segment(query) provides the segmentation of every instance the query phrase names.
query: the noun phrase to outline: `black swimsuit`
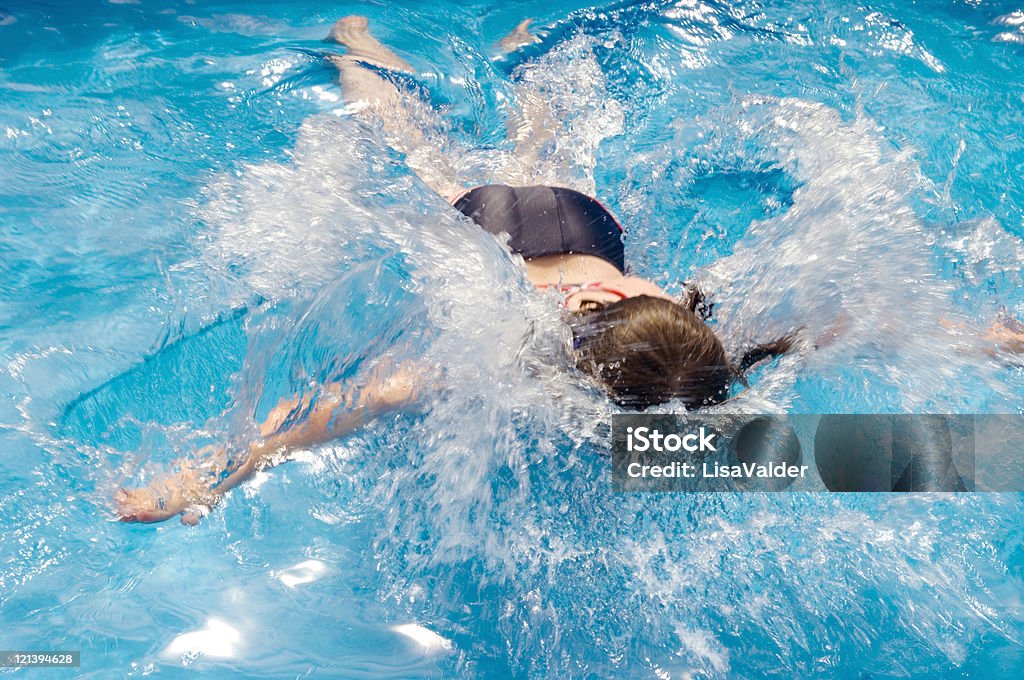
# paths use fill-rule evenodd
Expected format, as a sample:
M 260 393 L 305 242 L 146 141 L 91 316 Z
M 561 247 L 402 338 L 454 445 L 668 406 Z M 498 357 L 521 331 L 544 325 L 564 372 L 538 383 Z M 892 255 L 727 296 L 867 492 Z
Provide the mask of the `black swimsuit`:
M 545 186 L 512 187 L 504 185 L 488 185 L 475 188 L 463 195 L 454 203 L 454 207 L 492 234 L 508 233 L 510 249 L 528 259 L 547 255 L 568 254 L 583 254 L 596 256 L 608 261 L 623 273 L 625 269 L 622 229 L 608 211 L 596 200 L 571 189 Z

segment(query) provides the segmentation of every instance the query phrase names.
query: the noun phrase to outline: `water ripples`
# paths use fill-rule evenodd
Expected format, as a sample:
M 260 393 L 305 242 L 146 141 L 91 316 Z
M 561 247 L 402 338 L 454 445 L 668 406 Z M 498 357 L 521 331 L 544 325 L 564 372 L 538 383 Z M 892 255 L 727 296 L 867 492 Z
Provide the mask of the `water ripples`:
M 0 550 L 0 605 L 15 643 L 48 630 L 76 630 L 67 640 L 133 675 L 180 665 L 275 678 L 311 668 L 366 676 L 456 674 L 548 677 L 571 675 L 840 675 L 854 665 L 869 673 L 1010 670 L 1022 627 L 1020 497 L 1011 495 L 888 498 L 810 495 L 615 495 L 607 489 L 606 422 L 614 408 L 570 370 L 568 338 L 555 305 L 522 282 L 517 261 L 453 210 L 407 169 L 440 159 L 469 184 L 490 178 L 563 183 L 600 195 L 624 220 L 633 267 L 676 288 L 691 278 L 716 293 L 716 320 L 731 348 L 800 326 L 820 328 L 848 317 L 846 341 L 772 364 L 733 408 L 752 410 L 1013 408 L 1021 388 L 1003 366 L 967 358 L 938 321 L 948 314 L 978 325 L 1000 304 L 1018 310 L 1023 246 L 1015 234 L 1014 124 L 1013 81 L 1003 65 L 965 70 L 928 22 L 910 10 L 680 1 L 547 11 L 535 21 L 542 41 L 517 55 L 497 55 L 489 27 L 503 17 L 483 9 L 453 30 L 454 8 L 396 9 L 372 18 L 418 70 L 405 84 L 428 99 L 417 120 L 441 152 L 390 151 L 383 130 L 345 114 L 324 55 L 339 50 L 319 41 L 335 8 L 315 7 L 300 27 L 276 8 L 167 15 L 156 31 L 112 30 L 67 49 L 62 63 L 26 57 L 0 75 L 0 200 L 13 237 L 3 243 L 0 439 L 19 455 L 5 457 L 0 521 L 14 528 Z M 242 435 L 283 396 L 361 371 L 381 356 L 438 366 L 447 380 L 422 415 L 390 417 L 341 442 L 313 451 L 237 490 L 197 531 L 104 523 L 110 492 L 203 441 Z M 1006 54 L 1018 11 L 983 20 L 973 59 Z M 506 124 L 528 138 L 522 105 L 544 122 L 526 161 L 504 139 Z M 954 101 L 959 143 L 917 121 Z M 204 635 L 223 634 L 229 655 L 201 654 Z M 1001 140 L 1011 147 L 1003 166 L 984 149 Z

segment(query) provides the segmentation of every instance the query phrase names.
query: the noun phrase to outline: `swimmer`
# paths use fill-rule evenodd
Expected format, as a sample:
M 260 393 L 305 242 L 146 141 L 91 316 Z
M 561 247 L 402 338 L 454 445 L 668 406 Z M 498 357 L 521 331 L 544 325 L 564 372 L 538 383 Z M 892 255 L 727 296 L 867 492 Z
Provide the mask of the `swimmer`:
M 621 226 L 598 199 L 558 186 L 510 186 L 495 184 L 467 188 L 460 186 L 442 154 L 428 143 L 414 116 L 426 104 L 395 86 L 392 75 L 413 73 L 411 65 L 371 36 L 365 17 L 351 16 L 337 21 L 327 39 L 346 47 L 345 54 L 329 57 L 338 70 L 342 92 L 354 113 L 380 123 L 390 144 L 405 154 L 411 169 L 458 210 L 488 232 L 508 236 L 509 249 L 525 258 L 525 277 L 540 290 L 557 290 L 572 334 L 576 365 L 622 407 L 640 409 L 674 400 L 691 410 L 725 401 L 731 385 L 756 363 L 791 350 L 797 333 L 752 347 L 734 360 L 706 322 L 708 310 L 701 292 L 692 288 L 679 300 L 653 282 L 630 273 L 625 260 Z M 227 446 L 211 447 L 175 465 L 173 472 L 144 489 L 121 489 L 116 496 L 120 520 L 155 523 L 180 514 L 184 523 L 195 524 L 223 494 L 261 469 L 285 460 L 289 451 L 333 440 L 355 430 L 383 413 L 414 406 L 426 388 L 417 367 L 380 364 L 357 389 L 335 383 L 323 387 L 315 405 L 309 397 L 281 402 L 259 429 L 259 438 L 234 453 Z M 543 122 L 550 114 L 531 101 L 508 128 L 518 154 L 527 164 L 550 137 Z M 1024 331 L 1004 324 L 991 332 L 991 340 L 1008 351 L 1024 350 Z M 536 41 L 525 20 L 500 44 L 509 51 Z M 828 341 L 827 333 L 812 345 Z
M 509 249 L 525 258 L 527 279 L 540 290 L 557 289 L 573 332 L 578 367 L 597 381 L 617 404 L 640 409 L 677 398 L 689 409 L 717 403 L 727 398 L 729 387 L 752 363 L 788 350 L 793 340 L 788 337 L 752 347 L 734 363 L 702 316 L 703 294 L 693 289 L 680 301 L 652 281 L 628 273 L 624 252 L 622 227 L 597 199 L 564 187 L 487 185 L 467 189 L 459 185 L 442 154 L 430 148 L 414 118 L 423 101 L 395 86 L 388 73 L 412 73 L 412 66 L 370 35 L 366 17 L 350 16 L 337 21 L 327 38 L 346 47 L 345 55 L 332 57 L 346 101 L 359 114 L 381 124 L 390 144 L 406 155 L 407 162 L 423 181 L 486 231 L 509 236 Z M 544 124 L 552 116 L 534 100 L 508 127 L 519 155 L 529 160 L 551 136 Z M 524 20 L 500 43 L 504 49 L 516 49 L 536 41 Z

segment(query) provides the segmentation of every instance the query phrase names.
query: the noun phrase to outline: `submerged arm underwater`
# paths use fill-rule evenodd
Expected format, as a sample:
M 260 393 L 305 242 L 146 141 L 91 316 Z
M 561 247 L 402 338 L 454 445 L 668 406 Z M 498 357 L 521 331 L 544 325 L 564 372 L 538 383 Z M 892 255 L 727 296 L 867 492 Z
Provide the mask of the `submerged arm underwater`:
M 227 492 L 253 476 L 256 472 L 286 461 L 292 451 L 311 447 L 337 439 L 358 430 L 382 414 L 412 407 L 420 393 L 420 367 L 403 364 L 390 373 L 380 370 L 372 372 L 365 384 L 345 389 L 341 383 L 329 383 L 322 388 L 320 399 L 311 407 L 311 396 L 283 400 L 259 427 L 259 438 L 249 444 L 245 455 L 231 454 L 228 445 L 208 446 L 192 456 L 179 459 L 172 466 L 172 471 L 143 488 L 120 489 L 115 496 L 118 519 L 125 522 L 158 523 L 180 514 L 182 523 L 194 526 Z M 306 414 L 297 422 L 289 426 L 287 420 L 297 412 Z

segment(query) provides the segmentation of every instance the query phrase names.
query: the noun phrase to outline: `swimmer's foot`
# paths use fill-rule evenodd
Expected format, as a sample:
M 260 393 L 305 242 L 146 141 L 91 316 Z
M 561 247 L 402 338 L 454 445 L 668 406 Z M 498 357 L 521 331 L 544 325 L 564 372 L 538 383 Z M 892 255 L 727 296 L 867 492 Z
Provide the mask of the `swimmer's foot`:
M 326 39 L 345 46 L 347 51 L 343 58 L 333 60 L 337 66 L 341 60 L 347 60 L 366 63 L 397 72 L 413 73 L 412 66 L 378 41 L 369 31 L 367 18 L 359 15 L 351 15 L 338 20 L 331 29 Z
M 528 29 L 533 19 L 526 19 L 521 22 L 506 36 L 499 43 L 500 47 L 507 53 L 515 51 L 527 45 L 532 44 L 539 43 L 540 39 L 531 33 Z

